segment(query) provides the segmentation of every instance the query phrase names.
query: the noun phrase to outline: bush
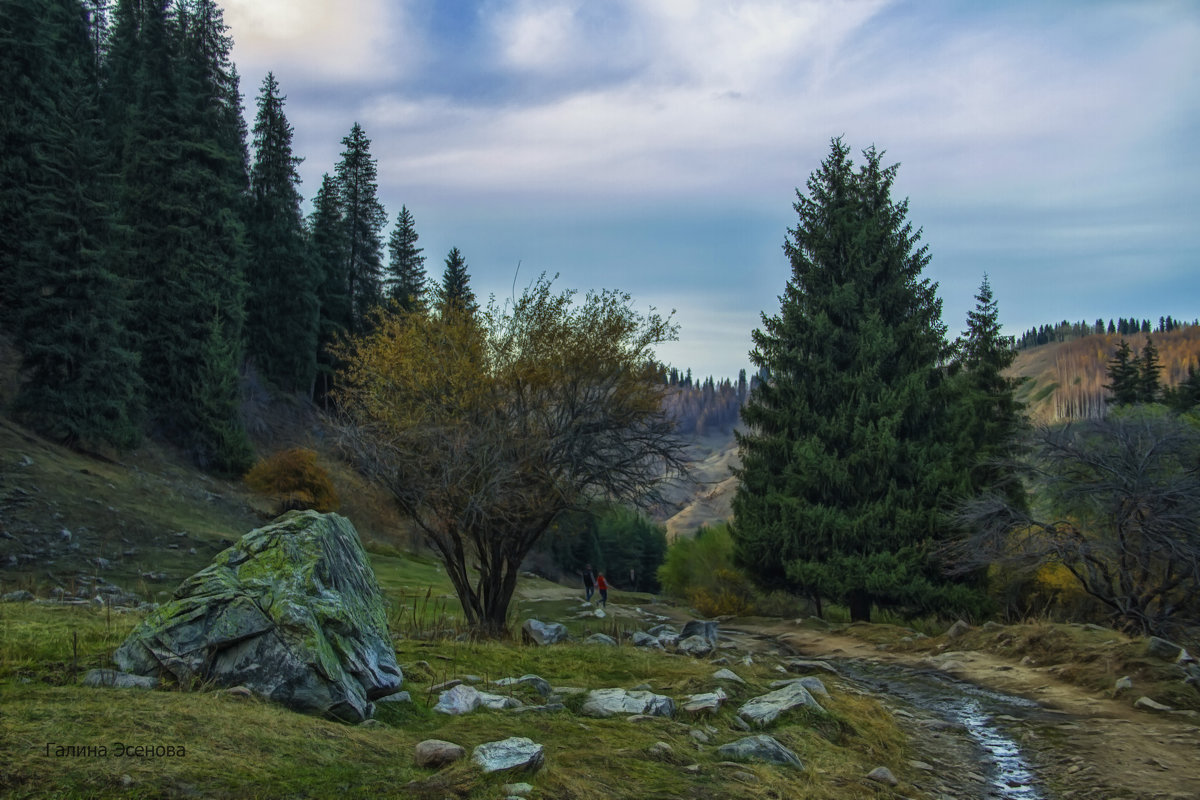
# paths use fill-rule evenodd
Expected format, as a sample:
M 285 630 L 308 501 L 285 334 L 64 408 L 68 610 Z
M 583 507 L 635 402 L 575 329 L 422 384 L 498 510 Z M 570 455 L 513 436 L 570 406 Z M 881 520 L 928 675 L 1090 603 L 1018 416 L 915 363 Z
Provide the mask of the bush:
M 256 464 L 245 476 L 245 481 L 250 488 L 262 494 L 274 496 L 277 500 L 277 513 L 297 509 L 311 509 L 323 512 L 335 511 L 339 506 L 339 499 L 327 472 L 317 464 L 317 453 L 307 449 L 295 448 L 276 453 Z
M 710 528 L 701 528 L 694 538 L 677 538 L 668 549 L 665 561 L 658 571 L 659 580 L 665 592 L 688 601 L 698 612 L 711 616 L 730 614 L 736 615 L 754 613 L 755 593 L 747 577 L 733 565 L 733 544 L 727 524 L 722 523 Z

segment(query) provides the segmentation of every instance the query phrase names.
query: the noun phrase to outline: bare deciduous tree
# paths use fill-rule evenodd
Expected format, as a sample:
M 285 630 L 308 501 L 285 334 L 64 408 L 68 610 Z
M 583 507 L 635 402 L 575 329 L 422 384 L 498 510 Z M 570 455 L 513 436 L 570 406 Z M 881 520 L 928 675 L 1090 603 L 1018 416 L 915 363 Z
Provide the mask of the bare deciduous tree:
M 452 308 L 440 314 L 381 313 L 372 332 L 353 341 L 342 354 L 347 366 L 338 400 L 344 412 L 343 443 L 361 469 L 390 492 L 401 510 L 411 517 L 444 564 L 472 627 L 484 635 L 502 635 L 522 559 L 558 514 L 598 498 L 646 503 L 655 501 L 657 485 L 684 470 L 680 443 L 661 403 L 663 384 L 652 347 L 675 337 L 677 325 L 652 311 L 645 317 L 631 310 L 629 295 L 613 292 L 590 293 L 577 304 L 571 292 L 553 294 L 544 276 L 505 309 L 493 303 L 477 315 Z
M 972 533 L 961 544 L 957 561 L 966 569 L 997 562 L 1010 566 L 1033 566 L 1057 561 L 1073 574 L 1085 591 L 1108 608 L 1117 623 L 1139 634 L 1164 633 L 1185 617 L 1200 612 L 1200 432 L 1194 422 L 1157 407 L 1139 406 L 1104 418 L 1038 431 L 1025 465 L 1036 498 L 1032 510 L 1022 510 L 995 496 L 981 497 L 964 507 L 961 518 Z

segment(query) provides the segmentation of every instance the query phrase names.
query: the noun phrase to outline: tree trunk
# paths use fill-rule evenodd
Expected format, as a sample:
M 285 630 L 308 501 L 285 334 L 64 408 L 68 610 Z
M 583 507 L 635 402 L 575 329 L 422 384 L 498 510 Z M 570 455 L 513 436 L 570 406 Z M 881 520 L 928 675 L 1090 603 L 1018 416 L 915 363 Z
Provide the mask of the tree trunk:
M 847 602 L 850 610 L 851 622 L 870 622 L 871 610 L 871 597 L 867 592 L 860 590 L 856 590 L 849 593 L 847 597 Z

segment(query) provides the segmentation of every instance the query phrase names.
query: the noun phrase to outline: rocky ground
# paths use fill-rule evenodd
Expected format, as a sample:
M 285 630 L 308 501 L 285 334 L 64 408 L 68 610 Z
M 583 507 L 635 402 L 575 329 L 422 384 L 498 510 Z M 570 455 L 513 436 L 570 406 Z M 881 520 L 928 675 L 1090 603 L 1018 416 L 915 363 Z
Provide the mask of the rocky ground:
M 1092 800 L 1192 800 L 1200 796 L 1200 716 L 1193 712 L 1154 712 L 1131 707 L 1127 701 L 1090 693 L 1060 678 L 1049 668 L 977 651 L 957 650 L 935 644 L 926 652 L 896 652 L 844 633 L 813 630 L 788 622 L 728 622 L 721 624 L 721 641 L 730 652 L 762 657 L 795 657 L 824 661 L 841 672 L 844 684 L 883 698 L 910 737 L 911 765 L 930 776 L 919 788 L 938 800 L 974 798 Z M 923 703 L 919 695 L 922 676 L 936 677 L 937 684 L 968 698 L 984 690 L 983 731 L 994 731 L 1004 741 L 990 744 L 995 751 L 1015 744 L 1018 752 L 1001 770 L 981 757 L 979 733 L 947 720 L 933 699 Z M 608 615 L 629 622 L 688 618 L 681 609 L 660 605 L 637 607 L 609 604 Z M 571 599 L 576 590 L 540 588 L 525 600 Z M 989 693 L 1016 698 L 1016 703 L 991 702 Z

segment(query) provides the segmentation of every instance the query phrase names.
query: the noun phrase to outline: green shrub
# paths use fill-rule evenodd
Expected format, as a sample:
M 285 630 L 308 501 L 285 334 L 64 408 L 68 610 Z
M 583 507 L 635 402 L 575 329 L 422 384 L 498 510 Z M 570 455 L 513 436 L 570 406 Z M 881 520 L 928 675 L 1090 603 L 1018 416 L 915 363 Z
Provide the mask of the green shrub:
M 327 472 L 317 462 L 316 452 L 307 449 L 295 448 L 276 453 L 258 462 L 245 476 L 245 481 L 250 488 L 262 494 L 273 496 L 277 499 L 277 513 L 295 509 L 311 509 L 323 512 L 335 511 L 339 506 L 339 499 Z

